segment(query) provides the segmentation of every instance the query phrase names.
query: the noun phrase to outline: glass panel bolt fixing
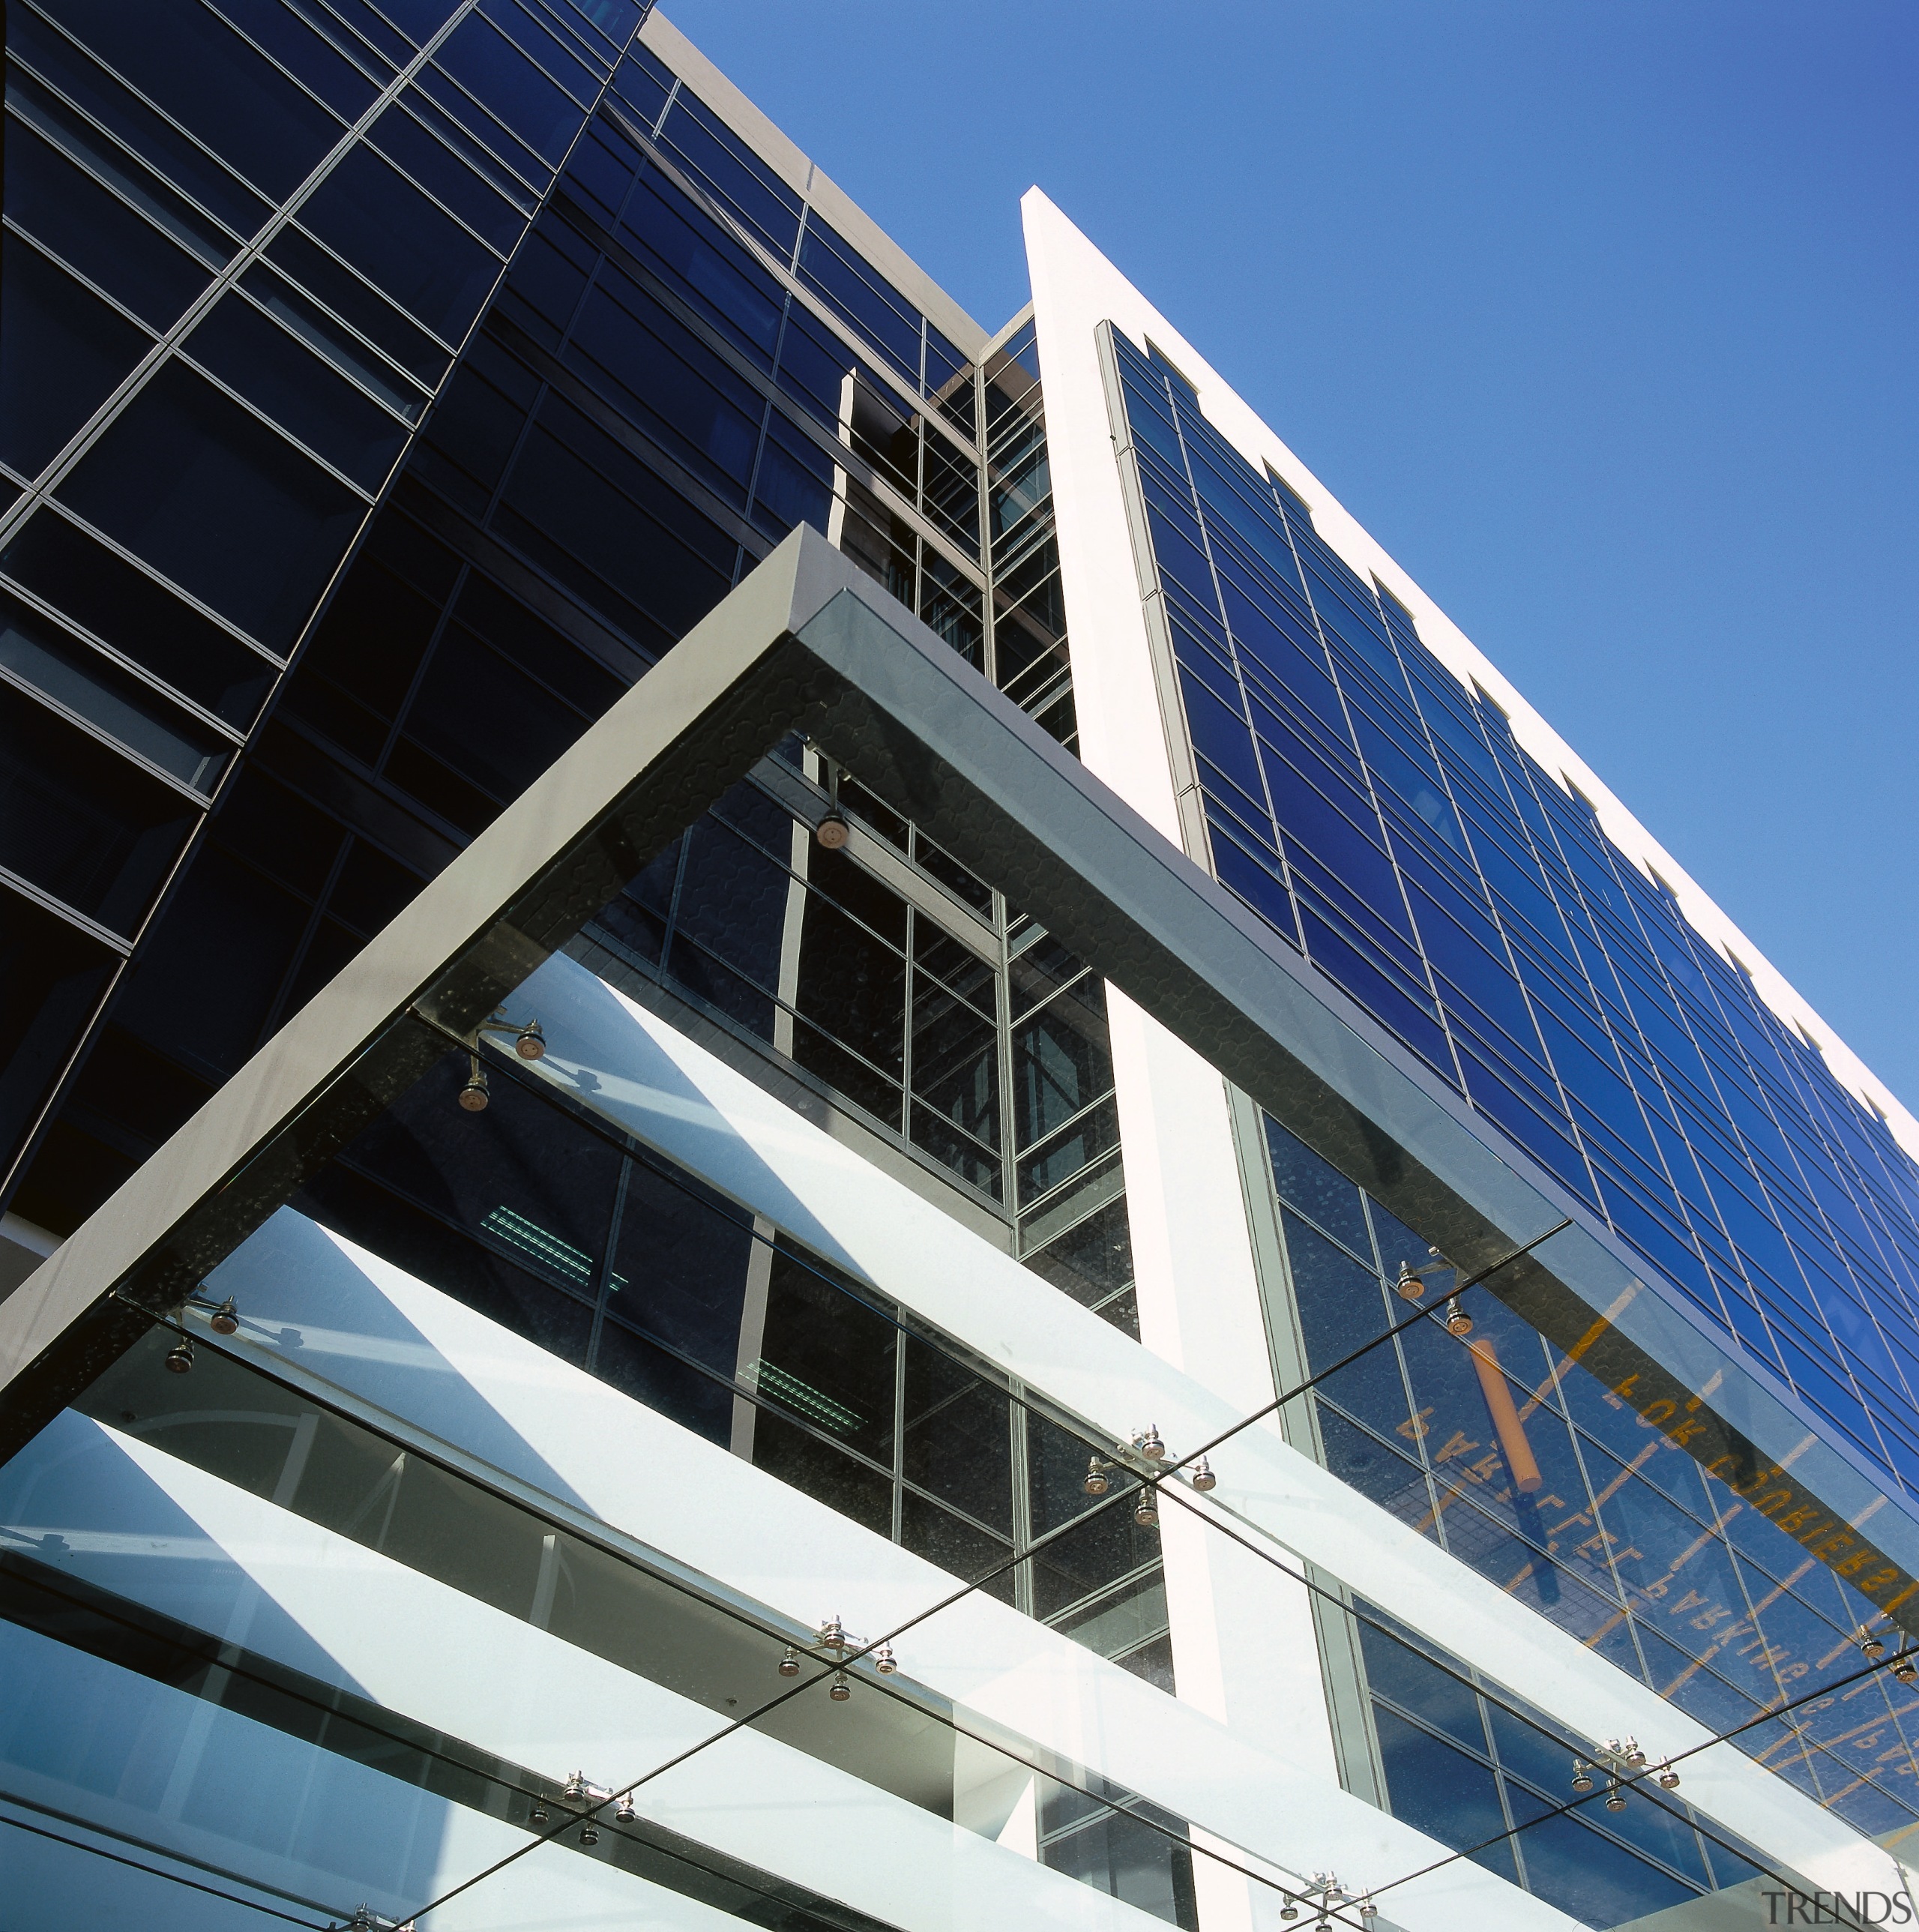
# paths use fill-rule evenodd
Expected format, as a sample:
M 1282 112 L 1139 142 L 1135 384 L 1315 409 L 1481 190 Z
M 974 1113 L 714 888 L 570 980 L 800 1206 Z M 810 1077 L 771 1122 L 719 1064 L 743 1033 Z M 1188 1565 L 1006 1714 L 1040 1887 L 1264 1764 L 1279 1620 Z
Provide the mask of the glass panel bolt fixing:
M 889 1676 L 898 1673 L 898 1660 L 890 1643 L 884 1641 L 871 1645 L 848 1631 L 836 1616 L 820 1624 L 808 1644 L 785 1646 L 776 1667 L 778 1676 L 789 1678 L 799 1675 L 803 1657 L 810 1656 L 838 1665 L 828 1693 L 832 1701 L 844 1702 L 851 1696 L 852 1682 L 844 1664 L 859 1654 L 870 1652 L 870 1660 L 878 1675 Z

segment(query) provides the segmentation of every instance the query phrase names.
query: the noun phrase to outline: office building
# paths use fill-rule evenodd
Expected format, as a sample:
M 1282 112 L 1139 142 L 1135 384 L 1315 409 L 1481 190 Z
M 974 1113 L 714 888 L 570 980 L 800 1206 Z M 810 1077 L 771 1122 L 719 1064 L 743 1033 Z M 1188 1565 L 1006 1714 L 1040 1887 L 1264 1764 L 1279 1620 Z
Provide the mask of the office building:
M 8 10 L 0 675 L 9 1294 L 0 1304 L 0 1876 L 22 1924 L 888 1927 L 1714 1928 L 1909 1912 L 1919 1623 L 1919 1126 L 1297 457 L 1036 189 L 1022 207 L 1032 302 L 994 330 L 973 321 L 661 16 L 623 0 L 17 0 Z

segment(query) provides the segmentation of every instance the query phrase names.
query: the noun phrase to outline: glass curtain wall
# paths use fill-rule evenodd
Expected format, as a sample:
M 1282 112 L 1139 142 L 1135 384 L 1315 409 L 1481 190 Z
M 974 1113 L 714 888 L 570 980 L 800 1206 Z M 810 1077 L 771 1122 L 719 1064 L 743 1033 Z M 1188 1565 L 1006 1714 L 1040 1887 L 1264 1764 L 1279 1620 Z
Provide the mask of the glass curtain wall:
M 1879 1607 L 1579 1364 L 1484 1292 L 1470 1298 L 1470 1334 L 1450 1335 L 1438 1320 L 1416 1325 L 1331 1376 L 1288 1416 L 1290 1437 L 1365 1496 L 1717 1732 L 1741 1726 L 1741 1748 L 1871 1838 L 1910 1832 L 1919 1822 L 1919 1693 L 1882 1674 L 1854 1684 L 1862 1660 L 1855 1631 L 1887 1628 Z M 1421 1273 L 1435 1303 L 1454 1278 L 1418 1237 L 1270 1118 L 1266 1122 L 1291 1301 L 1285 1314 L 1302 1378 L 1337 1363 L 1411 1312 L 1393 1287 L 1405 1264 Z M 1379 1733 L 1396 1810 L 1408 1787 L 1393 1772 L 1391 1724 Z M 1368 1674 L 1399 1654 L 1367 1638 Z M 1432 1715 L 1389 1688 L 1401 1710 L 1430 1724 Z M 1790 1700 L 1791 1719 L 1756 1721 Z
M 943 333 L 646 49 L 634 44 L 565 166 L 514 177 L 538 218 L 465 352 L 410 350 L 408 423 L 442 392 L 260 730 L 255 722 L 279 668 L 182 604 L 202 654 L 225 640 L 204 692 L 253 739 L 15 1196 L 20 1212 L 57 1231 L 69 1228 L 799 520 L 824 530 L 963 655 L 1071 739 L 1070 701 L 1030 325 L 982 376 Z M 1101 988 L 1037 931 L 850 778 L 844 792 L 860 834 L 844 856 L 809 848 L 803 832 L 828 773 L 796 752 L 799 800 L 751 785 L 654 869 L 598 937 L 623 965 L 671 983 L 991 1202 L 1040 1270 L 1126 1324 L 1135 1318 Z M 93 580 L 155 624 L 160 587 L 50 509 L 5 554 L 16 581 L 41 587 Z M 273 245 L 367 338 L 398 352 L 372 289 L 349 302 L 346 233 L 290 224 Z M 212 787 L 227 754 L 154 737 L 172 762 L 179 838 L 139 846 L 170 866 L 196 817 L 178 786 Z M 74 972 L 82 939 L 21 961 L 77 1014 L 104 982 Z M 67 676 L 41 613 L 22 604 L 7 663 Z M 990 494 L 976 434 L 985 419 L 1000 454 Z M 72 1032 L 40 1050 L 55 1072 Z M 117 794 L 90 780 L 96 818 Z
M 406 842 L 294 826 L 283 861 L 307 892 L 250 894 L 223 858 L 190 863 L 211 808 L 256 790 L 237 773 L 303 634 L 642 18 L 639 0 L 369 5 L 160 0 L 131 9 L 83 0 L 25 0 L 7 10 L 4 352 L 0 362 L 0 1168 L 22 1214 L 63 1233 L 179 1118 L 418 882 Z M 19 1158 L 130 956 L 139 962 L 96 1082 L 120 1104 L 67 1114 L 34 1181 L 19 1190 Z M 141 968 L 184 932 L 242 963 L 207 1003 Z M 319 929 L 308 916 L 336 870 L 346 879 L 340 922 Z
M 1780 1378 L 1874 1469 L 1912 1494 L 1919 1480 L 1919 1174 L 1881 1119 L 1840 1087 L 1819 1052 L 1767 1007 L 1744 970 L 1690 928 L 1670 893 L 1609 842 L 1589 805 L 1528 757 L 1497 706 L 1465 688 L 1426 649 L 1396 599 L 1355 575 L 1317 534 L 1309 509 L 1282 478 L 1254 471 L 1206 422 L 1179 375 L 1115 337 L 1132 459 L 1137 465 L 1219 878 L 1502 1132 L 1514 1138 L 1684 1294 L 1711 1327 Z

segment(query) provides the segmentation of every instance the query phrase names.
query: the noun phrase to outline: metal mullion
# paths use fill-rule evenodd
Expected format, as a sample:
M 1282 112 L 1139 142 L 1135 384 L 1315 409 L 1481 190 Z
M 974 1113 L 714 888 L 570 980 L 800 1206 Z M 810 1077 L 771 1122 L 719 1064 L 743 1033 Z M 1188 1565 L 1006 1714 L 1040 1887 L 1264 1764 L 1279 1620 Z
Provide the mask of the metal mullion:
M 630 1153 L 622 1157 L 617 1171 L 602 1255 L 595 1267 L 593 1281 L 593 1311 L 586 1355 L 587 1372 L 594 1374 L 620 1239 L 625 1206 L 634 1162 Z
M 474 568 L 469 560 L 460 558 L 452 590 L 442 601 L 427 642 L 384 736 L 373 769 L 376 775 L 384 776 L 388 763 L 402 737 L 412 706 L 426 678 L 451 618 L 451 613 L 464 590 Z
M 212 160 L 220 172 L 229 176 L 249 194 L 273 208 L 271 200 L 259 188 L 118 71 L 109 66 L 34 0 L 25 0 L 31 12 L 59 38 L 77 50 L 88 64 L 97 67 L 148 111 Z M 227 233 L 236 233 L 225 219 L 207 209 L 162 170 L 140 156 L 124 140 L 27 62 L 22 62 L 10 46 L 5 56 L 9 64 L 17 64 L 75 112 L 102 131 L 115 146 L 131 154 Z M 244 249 L 247 238 L 235 236 Z
M 370 128 L 357 144 L 370 148 L 397 173 L 405 182 L 504 266 L 510 257 L 500 253 L 496 246 L 470 226 L 465 220 L 409 172 L 406 165 L 379 146 L 375 132 Z M 445 151 L 463 166 L 469 165 L 450 147 Z M 422 130 L 438 142 L 441 137 L 416 122 Z M 403 112 L 403 104 L 396 103 Z
M 312 901 L 300 937 L 277 982 L 267 1012 L 256 1036 L 256 1040 L 270 1039 L 277 1030 L 280 1020 L 307 954 L 325 916 L 325 907 L 344 866 L 354 834 L 342 823 L 336 850 L 322 886 Z M 250 869 L 260 870 L 241 854 L 232 854 Z
M 221 0 L 200 0 L 200 4 L 269 66 L 341 125 L 348 125 L 340 110 L 286 65 L 228 14 L 222 10 Z M 379 76 L 363 72 L 363 76 L 379 89 L 385 85 Z M 353 64 L 343 50 L 334 49 Z
M 55 252 L 52 245 L 23 227 L 10 214 L 0 215 L 0 225 L 37 254 L 82 285 L 93 296 L 138 328 L 151 341 L 160 340 L 161 333 L 119 299 L 100 286 L 80 269 Z
M 0 517 L 0 544 L 4 544 L 76 466 L 112 421 L 141 394 L 178 344 L 289 224 L 377 118 L 469 14 L 474 0 L 468 0 L 421 49 L 416 60 L 400 72 L 284 200 L 271 212 L 259 230 L 168 329 L 44 468 L 25 496 Z
M 522 0 L 529 13 L 537 8 L 536 18 L 559 38 L 563 37 L 577 44 L 585 62 L 607 69 L 601 83 L 603 88 L 622 56 L 623 49 L 615 47 L 610 38 L 601 34 L 598 46 L 589 43 L 580 30 L 580 27 L 541 0 Z M 609 55 L 600 52 L 599 45 L 614 49 Z M 576 16 L 583 23 L 584 16 Z
M 552 184 L 544 190 L 538 188 L 508 161 L 497 154 L 423 89 L 414 86 L 403 92 L 397 104 L 483 178 L 487 178 L 487 169 L 460 148 L 462 142 L 505 178 L 493 178 L 492 183 L 530 220 L 541 208 Z M 439 127 L 433 116 L 447 124 Z
M 370 511 L 378 502 L 379 490 L 369 489 L 335 467 L 331 460 L 319 454 L 259 406 L 205 366 L 194 360 L 184 346 L 177 347 L 169 360 L 182 363 L 333 477 L 347 488 Z M 403 448 L 393 460 L 397 464 L 405 453 Z
M 925 416 L 927 399 L 914 392 L 875 346 L 861 338 L 853 327 L 825 307 L 823 299 L 803 283 L 797 273 L 739 225 L 729 213 L 659 149 L 657 136 L 642 135 L 634 122 L 610 100 L 602 100 L 598 110 L 624 138 L 637 146 L 702 212 L 719 223 L 729 238 L 750 249 L 757 262 L 802 302 L 809 316 L 856 352 L 868 374 L 892 391 L 905 405 L 904 414 Z M 949 428 L 944 432 L 964 452 L 983 465 L 984 458 L 976 444 L 965 441 Z M 749 140 L 745 144 L 763 161 Z M 657 126 L 664 127 L 665 112 Z
M 580 218 L 567 224 L 619 271 L 666 308 L 670 315 L 726 364 L 730 370 L 771 402 L 781 419 L 868 488 L 888 488 L 876 470 L 848 446 L 832 440 L 813 417 L 780 389 L 777 380 L 741 354 L 688 305 L 673 288 L 622 248 L 618 238 L 568 199 L 568 206 L 557 209 L 563 220 L 574 209 Z M 884 507 L 908 523 L 916 533 L 931 541 L 946 560 L 982 594 L 988 588 L 980 557 L 967 552 L 935 526 L 914 504 L 894 491 Z
M 904 1473 L 904 1422 L 906 1405 L 906 1365 L 907 1334 L 896 1327 L 894 1351 L 895 1360 L 892 1465 L 892 1520 L 891 1540 L 898 1545 L 903 1543 L 905 1478 Z
M 245 732 L 211 713 L 165 682 L 151 670 L 105 643 L 66 614 L 10 578 L 0 578 L 7 593 L 57 624 L 59 627 L 195 719 L 230 742 L 236 748 L 243 748 L 247 741 Z
M 392 297 L 298 221 L 296 213 L 282 226 L 295 230 L 302 241 L 328 258 L 333 266 L 373 292 L 436 346 L 445 351 L 450 363 L 460 352 L 394 300 Z M 297 278 L 297 275 L 275 260 L 264 247 L 255 258 L 300 290 L 302 294 L 332 315 L 335 311 Z M 408 379 L 418 386 L 421 380 L 408 372 Z M 377 352 L 390 361 L 384 350 Z
M 323 14 L 331 23 L 331 28 L 316 26 L 314 29 L 350 60 L 360 65 L 377 84 L 385 85 L 380 74 L 364 66 L 364 57 L 334 38 L 334 29 L 348 35 L 358 47 L 367 49 L 379 68 L 390 72 L 397 70 L 400 62 L 383 51 L 343 14 L 331 0 L 288 0 L 290 8 L 313 24 L 311 9 Z
M 181 598 L 197 614 L 208 620 L 233 640 L 242 644 L 277 670 L 284 671 L 289 662 L 233 626 L 232 623 L 193 595 L 161 577 L 136 554 L 57 501 L 49 500 L 45 506 L 49 513 L 55 513 L 160 586 Z
M 324 363 L 355 390 L 388 415 L 410 436 L 418 424 L 358 381 L 351 373 L 321 353 L 244 286 L 237 285 L 230 293 L 256 309 L 271 326 Z M 430 396 L 424 400 L 422 406 L 431 400 Z
M 5 110 L 25 128 L 55 150 L 62 160 L 89 178 L 137 218 L 202 264 L 211 274 L 222 265 L 217 261 L 209 262 L 199 248 L 212 246 L 195 237 L 198 247 L 182 239 L 178 233 L 155 221 L 144 208 L 130 199 L 123 188 L 101 172 L 90 154 L 78 154 L 17 106 L 9 103 Z M 139 159 L 109 130 L 101 128 L 103 135 L 132 160 Z M 148 164 L 141 163 L 163 185 L 178 194 L 172 182 Z M 22 70 L 37 86 L 46 86 L 37 74 L 22 66 Z M 224 232 L 232 233 L 223 222 L 219 224 Z M 64 95 L 58 97 L 64 105 L 70 106 Z M 199 204 L 182 195 L 197 210 Z M 100 127 L 88 116 L 90 126 Z M 9 217 L 9 225 L 18 226 Z
M 4 664 L 0 664 L 0 683 L 19 692 L 126 760 L 195 804 L 203 812 L 211 806 L 211 796 L 156 764 L 81 713 L 74 710 Z
M 134 942 L 107 928 L 9 868 L 0 864 L 0 883 L 112 950 L 123 959 L 131 952 Z
M 410 418 L 366 387 L 361 380 L 347 371 L 340 363 L 304 338 L 282 318 L 274 314 L 273 319 L 352 382 L 400 417 L 412 434 L 420 425 L 420 418 L 432 401 L 436 390 L 425 387 L 419 377 L 395 362 L 391 355 L 297 280 L 283 266 L 264 257 L 254 268 L 264 267 L 304 301 L 321 310 L 334 326 L 343 331 L 393 375 L 395 387 L 403 387 L 418 395 L 419 416 Z M 257 307 L 273 315 L 260 297 L 244 286 L 244 278 L 237 286 Z M 438 340 L 427 331 L 430 340 Z
M 652 472 L 738 544 L 745 544 L 755 551 L 771 541 L 709 484 L 683 466 L 673 454 L 657 443 L 586 376 L 534 340 L 508 316 L 494 314 L 484 319 L 481 333 L 503 348 L 546 388 L 585 417 L 634 460 Z M 599 476 L 607 488 L 630 501 L 630 496 L 589 458 L 574 449 L 573 458 Z M 489 502 L 487 515 L 502 502 L 514 466 L 510 459 Z M 537 400 L 515 442 L 516 459 L 537 412 Z
M 916 964 L 914 940 L 917 910 L 909 902 L 907 905 L 907 924 L 903 986 L 901 1077 L 903 1136 L 910 1143 L 913 1139 L 913 1110 L 918 1100 L 913 1079 L 916 1028 L 914 1022 L 916 1004 L 918 970 Z
M 430 70 L 433 77 L 469 104 L 483 123 L 499 129 L 513 145 L 532 158 L 538 167 L 548 173 L 548 188 L 537 191 L 542 201 L 558 177 L 559 170 L 550 166 L 538 153 L 520 139 L 452 75 L 430 60 L 422 60 L 411 70 L 415 77 Z M 443 106 L 439 110 L 458 122 L 470 136 L 517 176 L 526 178 L 519 164 L 448 109 Z M 457 17 L 463 22 L 477 8 L 477 0 L 469 0 L 466 10 Z M 434 38 L 434 51 L 451 36 L 444 32 Z M 590 122 L 592 110 L 589 110 L 583 118 Z M 433 96 L 422 87 L 427 99 Z
M 488 12 L 485 0 L 478 0 L 473 10 L 499 34 L 535 70 L 555 87 L 570 102 L 581 109 L 583 115 L 590 118 L 598 98 L 607 84 L 607 77 L 602 76 L 592 91 L 593 98 L 583 103 L 572 92 L 571 86 L 546 66 L 540 56 L 523 44 Z M 511 8 L 515 4 L 515 0 L 496 0 L 496 3 Z

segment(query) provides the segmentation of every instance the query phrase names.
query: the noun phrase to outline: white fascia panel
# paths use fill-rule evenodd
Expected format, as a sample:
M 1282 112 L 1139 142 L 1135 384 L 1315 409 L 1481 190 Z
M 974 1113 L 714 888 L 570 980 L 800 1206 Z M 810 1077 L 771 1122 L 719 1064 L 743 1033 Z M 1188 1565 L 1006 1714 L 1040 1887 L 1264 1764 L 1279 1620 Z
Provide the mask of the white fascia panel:
M 292 1327 L 300 1346 L 273 1356 L 301 1364 L 805 1625 L 835 1609 L 879 1629 L 912 1616 L 952 1587 L 950 1577 L 286 1210 L 208 1279 L 238 1299 L 248 1330 Z M 569 959 L 556 956 L 523 989 L 550 1041 L 539 1073 L 748 1208 L 1116 1438 L 1153 1420 L 1176 1454 L 1234 1425 L 1247 1411 L 1122 1334 Z M 1012 1610 L 976 1595 L 919 1629 L 900 1648 L 912 1673 L 954 1699 L 1278 1862 L 1290 1852 L 1357 1876 L 1378 1868 L 1361 1843 L 1343 1856 L 1331 1844 L 1383 1815 L 1326 1785 L 1313 1750 L 1273 1766 L 1276 1737 L 1261 1699 L 1175 1725 L 1162 1694 Z M 1272 1540 L 1277 1555 L 1306 1558 L 1588 1738 L 1633 1733 L 1662 1755 L 1705 1743 L 1710 1734 L 1693 1720 L 1293 1449 L 1271 1420 L 1247 1430 L 1215 1458 L 1220 1488 L 1195 1502 Z M 1780 1778 L 1725 1744 L 1687 1763 L 1686 1795 L 1732 1831 L 1839 1889 L 1885 1888 L 1885 1856 Z M 1223 1570 L 1232 1615 L 1291 1616 L 1297 1588 L 1252 1559 Z M 683 1480 L 634 1485 L 624 1471 L 679 1466 Z
M 501 1468 L 741 1597 L 809 1625 L 833 1612 L 865 1633 L 895 1628 L 955 1592 L 954 1577 L 285 1209 L 219 1270 L 216 1285 L 242 1309 L 241 1353 L 255 1328 L 277 1336 L 259 1353 L 302 1379 L 322 1377 L 462 1447 L 481 1429 Z M 1012 1609 L 977 1592 L 914 1628 L 897 1642 L 906 1675 L 961 1708 L 1140 1792 L 1294 1880 L 1328 1864 L 1356 1883 L 1378 1883 L 1446 1858 L 1444 1847 L 1342 1790 L 1319 1764 L 1294 1753 L 1291 1736 L 1220 1723 Z M 627 1703 L 565 1705 L 562 1717 L 527 1715 L 515 1700 L 481 1736 L 454 1702 L 423 1704 L 428 1684 L 449 1701 L 495 1695 L 497 1665 L 463 1687 L 451 1643 L 436 1676 L 388 1672 L 379 1646 L 385 1624 L 356 1597 L 339 1622 L 298 1609 L 304 1626 L 370 1695 L 526 1763 L 550 1769 L 568 1753 L 618 1769 Z M 1564 1928 L 1570 1921 L 1471 1864 L 1450 1864 L 1407 1888 L 1395 1916 L 1419 1932 L 1477 1932 L 1491 1915 L 1516 1928 Z M 518 1648 L 465 1654 L 533 1660 L 553 1639 L 517 1624 Z M 363 1584 L 385 1560 L 346 1544 L 339 1558 Z M 230 1551 L 265 1586 L 274 1550 Z M 969 1234 L 1038 1296 L 1056 1292 Z M 771 1854 L 706 1832 L 706 1839 L 765 1866 Z M 274 1514 L 296 1540 L 310 1527 Z M 196 1489 L 195 1520 L 211 1506 Z
M 1642 869 L 1669 885 L 1693 928 L 1747 972 L 1772 1011 L 1816 1044 L 1840 1084 L 1883 1117 L 1900 1146 L 1919 1159 L 1919 1122 L 1557 732 L 1213 368 L 1036 187 L 1021 202 L 1042 372 L 1059 544 L 1083 747 L 1088 764 L 1177 843 L 1148 742 L 1160 729 L 1137 596 L 1126 606 L 1136 578 L 1093 338 L 1099 322 L 1109 320 L 1143 349 L 1149 338 L 1195 387 L 1205 418 L 1257 470 L 1270 465 L 1307 502 L 1319 534 L 1362 578 L 1375 576 L 1413 615 L 1421 640 L 1469 691 L 1475 684 L 1506 711 L 1517 740 L 1544 769 L 1591 801 L 1608 836 Z

